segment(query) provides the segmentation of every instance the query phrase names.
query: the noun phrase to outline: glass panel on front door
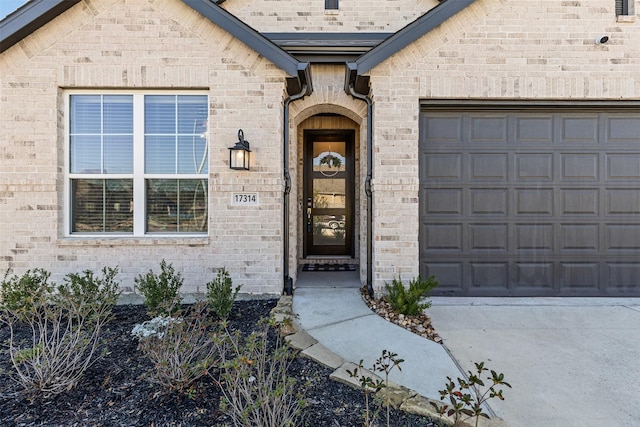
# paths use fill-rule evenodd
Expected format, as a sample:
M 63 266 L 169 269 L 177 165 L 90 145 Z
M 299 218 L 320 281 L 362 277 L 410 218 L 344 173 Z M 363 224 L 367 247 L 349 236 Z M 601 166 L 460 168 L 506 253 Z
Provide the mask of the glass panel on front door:
M 307 144 L 307 154 L 306 195 L 307 199 L 306 210 L 306 223 L 307 255 L 346 255 L 351 253 L 351 240 L 350 235 L 352 227 L 349 222 L 351 217 L 350 212 L 351 205 L 352 183 L 350 175 L 352 171 L 350 146 L 348 144 L 348 135 L 332 134 L 310 134 Z

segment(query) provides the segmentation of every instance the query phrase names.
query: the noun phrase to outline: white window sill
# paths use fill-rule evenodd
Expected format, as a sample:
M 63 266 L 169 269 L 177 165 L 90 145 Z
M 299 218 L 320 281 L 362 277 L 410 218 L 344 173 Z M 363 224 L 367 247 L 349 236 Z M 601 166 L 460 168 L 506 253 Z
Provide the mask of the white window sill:
M 617 22 L 620 23 L 635 23 L 637 20 L 637 16 L 635 15 L 618 15 L 617 18 Z

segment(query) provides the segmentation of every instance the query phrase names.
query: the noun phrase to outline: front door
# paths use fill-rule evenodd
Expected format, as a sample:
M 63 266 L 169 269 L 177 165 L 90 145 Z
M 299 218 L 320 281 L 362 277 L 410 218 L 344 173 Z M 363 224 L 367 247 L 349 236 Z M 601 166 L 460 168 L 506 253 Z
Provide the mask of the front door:
M 353 230 L 354 168 L 354 131 L 350 130 L 320 131 L 310 130 L 304 133 L 304 198 L 303 209 L 305 245 L 305 256 L 347 255 L 353 257 Z

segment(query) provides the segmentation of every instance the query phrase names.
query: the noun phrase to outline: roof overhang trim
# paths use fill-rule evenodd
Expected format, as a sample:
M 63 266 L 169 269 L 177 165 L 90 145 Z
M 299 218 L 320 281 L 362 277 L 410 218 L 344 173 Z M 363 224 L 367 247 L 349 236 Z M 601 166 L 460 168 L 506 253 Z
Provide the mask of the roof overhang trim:
M 310 76 L 310 71 L 303 71 L 309 68 L 309 64 L 301 62 L 275 44 L 251 27 L 218 5 L 218 2 L 210 0 L 181 0 L 186 4 L 251 48 L 256 51 L 269 60 L 292 77 L 287 79 L 287 91 L 291 94 L 293 89 L 288 88 L 291 85 L 301 88 L 305 86 L 311 88 L 311 82 L 305 80 L 293 81 L 306 78 Z
M 82 0 L 31 0 L 9 15 L 0 21 L 0 53 L 5 51 L 36 30 L 81 1 Z

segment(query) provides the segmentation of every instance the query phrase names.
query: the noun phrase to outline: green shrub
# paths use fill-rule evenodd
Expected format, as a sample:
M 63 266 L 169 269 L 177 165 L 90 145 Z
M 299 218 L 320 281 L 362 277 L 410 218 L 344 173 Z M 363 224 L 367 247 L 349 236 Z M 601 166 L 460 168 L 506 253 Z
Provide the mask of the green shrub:
M 241 286 L 237 286 L 234 290 L 232 287 L 232 280 L 227 270 L 223 267 L 218 271 L 215 279 L 207 284 L 207 299 L 210 306 L 221 320 L 226 320 L 230 314 L 234 303 Z
M 47 302 L 47 298 L 53 293 L 55 286 L 49 282 L 50 273 L 42 269 L 37 269 L 33 270 L 29 270 L 20 277 L 16 276 L 9 277 L 9 271 L 6 272 L 0 290 L 0 308 L 21 320 L 25 321 L 32 316 L 33 311 Z
M 65 391 L 75 386 L 94 360 L 94 355 L 101 344 L 99 340 L 103 325 L 111 318 L 111 311 L 119 296 L 118 283 L 114 281 L 118 269 L 103 268 L 103 277 L 95 277 L 89 269 L 82 274 L 68 274 L 63 285 L 56 286 L 48 281 L 50 274 L 43 270 L 28 271 L 21 277 L 5 275 L 2 285 L 3 302 L 0 308 L 0 320 L 10 327 L 10 336 L 8 340 L 8 350 L 14 370 L 13 378 L 28 392 L 46 397 Z M 18 340 L 15 331 L 26 326 L 30 331 L 30 339 Z
M 173 266 L 162 259 L 160 266 L 162 271 L 158 276 L 151 270 L 144 275 L 138 275 L 134 280 L 136 284 L 135 288 L 144 296 L 144 303 L 147 308 L 147 312 L 152 316 L 160 314 L 168 314 L 177 309 L 180 303 L 181 299 L 177 294 L 183 283 L 180 273 L 175 273 Z
M 401 279 L 393 279 L 391 286 L 385 282 L 385 286 L 387 293 L 384 298 L 390 305 L 392 309 L 398 313 L 406 315 L 416 315 L 431 306 L 431 301 L 423 303 L 419 302 L 433 289 L 438 286 L 439 283 L 433 275 L 426 280 L 422 280 L 421 275 L 410 281 L 408 290 L 406 289 Z

